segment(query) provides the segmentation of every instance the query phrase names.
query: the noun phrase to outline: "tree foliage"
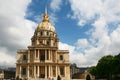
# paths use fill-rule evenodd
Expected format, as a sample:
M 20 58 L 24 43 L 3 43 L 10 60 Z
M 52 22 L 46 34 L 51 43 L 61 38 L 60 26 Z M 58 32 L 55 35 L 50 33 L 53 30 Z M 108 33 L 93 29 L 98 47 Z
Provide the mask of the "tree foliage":
M 89 70 L 91 74 L 96 76 L 97 73 L 96 66 L 92 66 L 92 68 L 91 66 Z
M 90 68 L 90 72 L 93 76 L 94 75 L 99 78 L 108 78 L 106 79 L 111 80 L 112 76 L 115 75 L 120 75 L 120 52 L 119 54 L 114 56 L 110 55 L 104 56 L 98 61 L 97 65 Z

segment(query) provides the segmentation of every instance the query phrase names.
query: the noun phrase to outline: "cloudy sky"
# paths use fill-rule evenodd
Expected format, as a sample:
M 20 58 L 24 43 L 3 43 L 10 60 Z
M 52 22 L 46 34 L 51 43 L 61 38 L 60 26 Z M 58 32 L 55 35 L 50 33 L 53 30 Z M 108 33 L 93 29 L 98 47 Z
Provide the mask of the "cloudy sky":
M 27 49 L 27 45 L 31 45 L 31 38 L 37 25 L 37 24 L 41 22 L 44 11 L 44 9 L 47 5 L 50 21 L 55 27 L 60 40 L 59 45 L 59 49 L 68 49 L 70 52 L 70 59 L 71 63 L 77 63 L 77 65 L 82 67 L 84 66 L 88 67 L 89 66 L 96 65 L 97 62 L 102 56 L 111 54 L 114 55 L 118 54 L 120 51 L 120 4 L 120 0 L 0 0 L 0 66 L 15 66 L 16 60 L 16 51 L 19 49 Z

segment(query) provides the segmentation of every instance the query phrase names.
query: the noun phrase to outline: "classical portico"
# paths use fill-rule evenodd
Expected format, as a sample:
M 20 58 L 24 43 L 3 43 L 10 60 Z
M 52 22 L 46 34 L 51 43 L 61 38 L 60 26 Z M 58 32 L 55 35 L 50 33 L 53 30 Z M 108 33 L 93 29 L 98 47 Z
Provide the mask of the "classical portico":
M 23 49 L 17 51 L 17 55 L 16 70 L 16 77 L 18 77 L 22 79 L 33 80 L 31 79 L 38 80 L 42 79 L 47 80 L 57 80 L 58 75 L 63 80 L 70 80 L 70 72 L 69 55 L 69 51 L 67 50 L 58 50 L 58 46 L 59 40 L 54 26 L 50 23 L 48 15 L 46 11 L 43 16 L 43 18 L 42 22 L 38 24 L 37 28 L 35 30 L 34 34 L 31 39 L 31 43 L 32 43 L 28 48 L 27 50 L 23 50 Z

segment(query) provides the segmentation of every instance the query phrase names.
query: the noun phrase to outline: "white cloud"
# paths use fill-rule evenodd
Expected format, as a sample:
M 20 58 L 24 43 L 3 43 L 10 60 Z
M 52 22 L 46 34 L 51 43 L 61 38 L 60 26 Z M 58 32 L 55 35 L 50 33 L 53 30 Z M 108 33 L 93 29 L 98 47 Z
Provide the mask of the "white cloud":
M 52 10 L 56 11 L 60 10 L 60 6 L 62 2 L 62 0 L 51 0 L 50 6 Z
M 55 25 L 55 24 L 57 21 L 57 19 L 56 12 L 60 10 L 61 9 L 62 1 L 63 0 L 51 0 L 50 3 L 50 8 L 52 9 L 52 13 L 49 14 L 50 22 Z
M 76 48 L 79 49 L 88 47 L 88 43 L 87 39 L 78 39 L 77 43 L 76 44 Z
M 84 20 L 86 22 L 88 20 L 89 20 L 93 19 L 96 14 L 99 14 L 100 10 L 101 12 L 102 5 L 100 0 L 69 0 L 71 5 L 71 8 L 73 12 L 73 14 L 72 18 L 73 18 L 77 19 L 76 18 L 80 21 L 79 23 L 82 21 L 80 20 Z M 80 24 L 78 25 L 82 26 Z
M 1 58 L 0 63 L 1 66 L 14 66 L 16 61 L 15 56 L 12 56 L 8 54 L 10 52 L 8 51 L 7 50 L 7 49 L 3 47 L 0 47 L 0 54 Z
M 113 1 L 115 0 L 103 0 L 105 1 L 101 0 L 69 0 L 71 5 L 71 8 L 73 12 L 73 16 L 71 16 L 72 18 L 77 19 L 79 20 L 79 24 L 81 20 L 84 20 L 86 23 L 86 21 L 94 19 L 97 15 L 104 16 L 106 21 L 109 22 L 113 22 L 117 20 L 117 21 L 120 20 L 120 18 L 117 16 L 120 16 L 119 14 L 120 10 L 119 8 L 120 6 L 119 4 L 120 2 L 119 0 Z M 79 25 L 81 26 L 80 23 Z
M 76 56 L 71 60 L 75 60 L 79 66 L 85 66 L 96 65 L 97 62 L 102 56 L 110 54 L 114 55 L 119 53 L 120 51 L 119 46 L 120 48 L 120 38 L 119 40 L 120 34 L 120 24 L 119 26 L 120 20 L 120 8 L 119 10 L 120 4 L 119 6 L 120 0 L 101 0 L 69 0 L 71 7 L 72 12 L 73 10 L 73 15 L 69 16 L 70 17 L 73 19 L 77 19 L 78 20 L 78 24 L 79 26 L 83 26 L 91 20 L 93 20 L 93 22 L 89 25 L 92 25 L 92 28 L 88 31 L 86 31 L 89 36 L 89 38 L 82 39 L 78 39 L 78 40 L 75 45 L 76 46 L 72 46 L 75 48 L 72 55 L 70 56 Z M 116 24 L 114 25 L 109 25 L 111 24 Z M 79 55 L 79 59 L 78 57 Z
M 30 45 L 30 39 L 33 34 L 33 27 L 37 24 L 29 20 L 25 19 L 26 11 L 28 6 L 31 1 L 32 0 L 0 0 L 0 27 L 1 27 L 0 32 L 0 38 L 1 36 L 0 41 L 0 54 L 2 57 L 0 60 L 0 64 L 6 63 L 4 64 L 6 65 L 15 66 L 16 58 L 15 56 L 17 55 L 16 51 L 19 49 L 27 48 L 28 45 Z
M 59 42 L 59 49 L 62 50 L 69 50 L 72 54 L 75 48 L 74 46 L 71 46 L 65 43 Z
M 56 15 L 53 13 L 52 12 L 49 16 L 50 21 L 54 26 L 57 21 Z
M 70 61 L 71 63 L 77 63 L 78 66 L 84 66 L 85 67 L 85 66 L 90 66 L 91 65 L 94 64 L 92 63 L 93 60 L 89 60 L 87 59 L 88 58 L 90 59 L 90 57 L 89 57 L 90 54 L 88 55 L 88 54 L 84 54 L 76 50 L 77 47 L 76 46 L 69 45 L 65 43 L 59 42 L 59 48 L 60 50 L 69 50 Z M 95 49 L 94 50 L 95 50 Z M 92 58 L 91 59 L 92 59 Z
M 116 25 L 112 27 L 117 27 L 113 29 L 112 32 L 109 32 L 111 28 L 110 28 L 109 24 L 119 23 L 120 21 L 120 11 L 119 6 L 120 0 L 74 0 L 69 0 L 71 5 L 71 10 L 73 11 L 73 15 L 67 15 L 70 17 L 71 16 L 72 19 L 77 19 L 78 21 L 78 25 L 83 26 L 90 20 L 92 20 L 95 18 L 96 18 L 91 25 L 93 26 L 91 30 L 90 28 L 89 38 L 79 39 L 78 40 L 75 45 L 69 45 L 65 43 L 60 42 L 59 47 L 61 49 L 66 49 L 70 51 L 70 61 L 73 63 L 77 63 L 79 67 L 80 66 L 85 66 L 96 65 L 98 59 L 102 56 L 109 54 L 116 54 L 120 52 L 120 48 L 119 50 L 120 44 L 120 25 Z M 36 23 L 33 22 L 24 18 L 26 14 L 26 10 L 28 5 L 31 1 L 32 0 L 6 0 L 2 1 L 2 0 L 0 2 L 0 28 L 1 26 L 0 33 L 0 56 L 2 56 L 2 59 L 0 59 L 0 64 L 6 63 L 4 64 L 8 65 L 11 64 L 11 66 L 15 65 L 15 61 L 16 61 L 15 57 L 16 53 L 16 50 L 22 48 L 27 48 L 28 45 L 30 45 L 30 39 L 33 34 L 34 30 L 34 26 L 36 26 Z M 55 12 L 59 10 L 62 2 L 62 0 L 52 0 L 50 4 L 51 7 L 54 11 Z M 54 17 L 56 17 L 53 13 L 51 17 L 54 23 L 54 20 L 55 22 L 57 18 Z M 96 17 L 97 14 L 97 19 Z
M 120 53 L 120 37 L 119 39 L 120 35 L 119 36 L 120 32 L 120 25 L 118 25 L 117 29 L 113 31 L 110 35 L 111 43 L 109 47 L 109 51 L 110 51 L 115 54 L 118 53 Z

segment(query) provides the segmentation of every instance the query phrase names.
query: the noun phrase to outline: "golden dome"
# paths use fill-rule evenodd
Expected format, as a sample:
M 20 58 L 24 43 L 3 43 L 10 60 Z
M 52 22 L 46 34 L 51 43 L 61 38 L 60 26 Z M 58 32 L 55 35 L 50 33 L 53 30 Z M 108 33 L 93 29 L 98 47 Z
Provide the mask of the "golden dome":
M 39 24 L 38 25 L 36 30 L 39 30 L 37 31 L 42 30 L 47 30 L 51 31 L 56 32 L 54 27 L 50 22 L 44 21 L 46 22 L 42 22 Z
M 40 31 L 38 30 L 47 30 L 51 31 L 56 32 L 54 27 L 49 21 L 49 17 L 47 13 L 47 10 L 43 16 L 43 19 L 41 23 L 39 24 L 38 25 L 36 29 L 36 30 Z

